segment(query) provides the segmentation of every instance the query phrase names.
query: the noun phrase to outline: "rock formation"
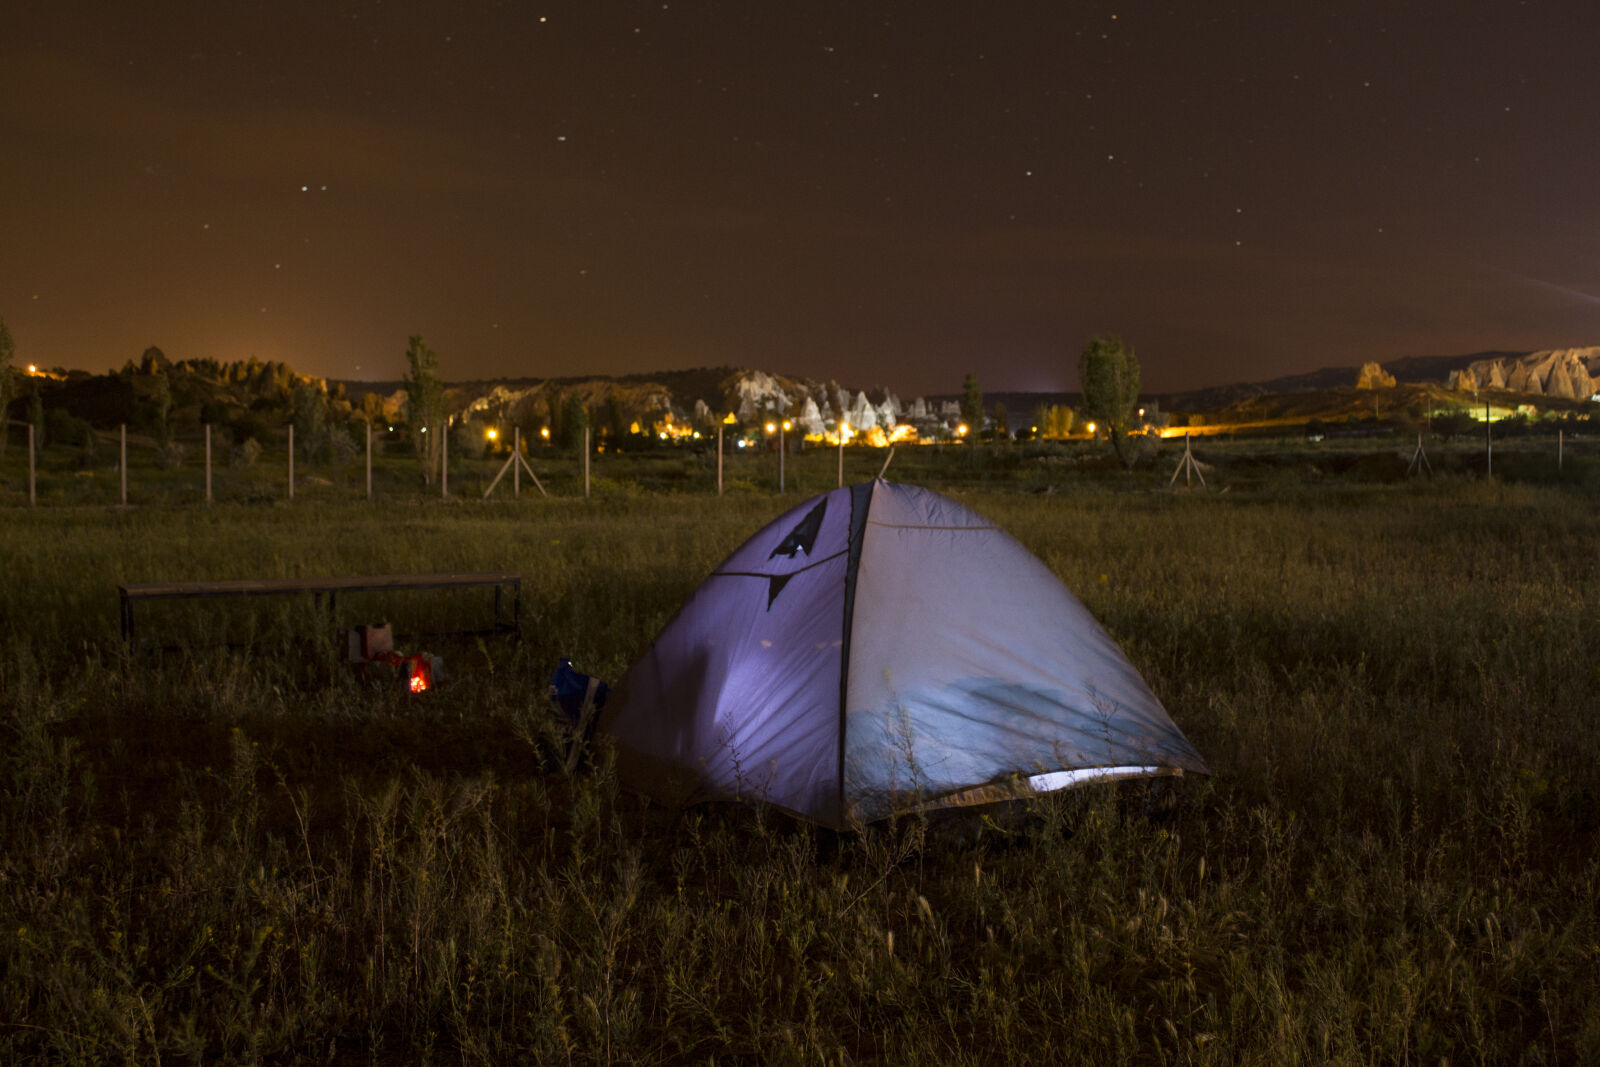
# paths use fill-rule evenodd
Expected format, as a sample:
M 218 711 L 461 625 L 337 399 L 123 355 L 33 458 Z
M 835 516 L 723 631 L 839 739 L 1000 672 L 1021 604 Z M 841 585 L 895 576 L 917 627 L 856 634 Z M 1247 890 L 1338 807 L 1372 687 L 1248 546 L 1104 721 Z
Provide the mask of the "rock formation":
M 1450 388 L 1462 391 L 1481 389 L 1499 389 L 1573 400 L 1586 400 L 1600 392 L 1600 345 L 1577 348 L 1542 350 L 1520 358 L 1484 360 L 1472 363 L 1467 369 L 1452 373 L 1449 383 Z
M 1393 375 L 1385 372 L 1379 363 L 1374 361 L 1364 362 L 1358 376 L 1357 389 L 1366 389 L 1391 388 L 1397 384 L 1396 379 Z

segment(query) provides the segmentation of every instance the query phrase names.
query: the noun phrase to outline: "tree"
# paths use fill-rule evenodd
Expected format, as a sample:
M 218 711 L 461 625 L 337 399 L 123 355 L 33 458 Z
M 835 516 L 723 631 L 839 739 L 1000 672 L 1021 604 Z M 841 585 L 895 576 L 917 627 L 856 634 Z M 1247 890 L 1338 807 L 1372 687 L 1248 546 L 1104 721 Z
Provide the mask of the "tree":
M 981 432 L 984 420 L 982 392 L 976 372 L 970 372 L 965 376 L 962 399 L 960 403 L 960 417 L 967 427 L 970 434 L 975 438 Z
M 584 441 L 585 431 L 590 425 L 589 414 L 581 396 L 575 392 L 567 395 L 561 407 L 559 440 L 563 446 L 581 452 Z
M 1126 468 L 1132 469 L 1137 456 L 1126 439 L 1136 417 L 1140 384 L 1140 367 L 1134 352 L 1117 335 L 1094 336 L 1085 346 L 1080 357 L 1080 382 L 1084 400 L 1084 414 L 1103 429 L 1117 456 Z
M 0 317 L 0 455 L 4 455 L 9 435 L 8 426 L 8 409 L 13 396 L 12 362 L 15 354 L 14 342 L 5 321 Z
M 154 429 L 159 445 L 164 446 L 170 443 L 171 436 L 169 416 L 173 403 L 170 379 L 159 364 L 155 364 L 156 369 L 152 372 L 155 384 L 153 398 L 156 414 Z M 159 350 L 154 348 L 147 350 L 147 361 L 149 352 L 155 352 L 159 354 Z
M 297 384 L 291 396 L 292 421 L 297 445 L 302 455 L 309 460 L 326 451 L 329 437 L 326 398 L 316 382 L 310 379 L 305 379 Z
M 1073 409 L 1068 405 L 1043 405 L 1036 409 L 1034 417 L 1040 437 L 1057 439 L 1069 436 L 1073 429 L 1075 417 Z
M 445 396 L 443 382 L 438 376 L 439 356 L 425 343 L 423 335 L 411 335 L 406 355 L 409 373 L 405 378 L 407 420 L 411 429 L 413 443 L 423 467 L 424 484 L 432 486 L 441 458 L 445 431 Z

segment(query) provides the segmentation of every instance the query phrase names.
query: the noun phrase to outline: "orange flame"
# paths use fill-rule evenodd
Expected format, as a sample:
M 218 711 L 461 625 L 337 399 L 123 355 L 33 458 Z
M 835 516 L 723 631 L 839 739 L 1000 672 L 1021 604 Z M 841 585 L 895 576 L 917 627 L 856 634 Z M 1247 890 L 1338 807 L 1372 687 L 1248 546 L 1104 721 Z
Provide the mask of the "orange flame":
M 429 688 L 429 684 L 425 674 L 420 669 L 411 675 L 409 682 L 409 688 L 412 693 L 419 693 L 425 691 Z

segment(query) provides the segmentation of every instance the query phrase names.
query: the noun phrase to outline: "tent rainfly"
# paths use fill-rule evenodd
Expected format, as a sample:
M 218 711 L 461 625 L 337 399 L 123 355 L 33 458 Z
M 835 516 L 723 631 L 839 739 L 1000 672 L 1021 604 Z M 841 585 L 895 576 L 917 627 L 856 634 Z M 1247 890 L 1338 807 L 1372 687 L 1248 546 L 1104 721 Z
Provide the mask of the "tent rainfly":
M 755 534 L 708 577 L 620 684 L 598 727 L 615 742 L 621 782 L 667 803 L 743 798 L 763 801 L 835 829 L 912 810 L 987 803 L 1104 779 L 1207 773 L 1205 764 L 1110 637 L 1043 562 L 991 521 L 937 492 L 879 480 L 838 489 L 802 504 Z

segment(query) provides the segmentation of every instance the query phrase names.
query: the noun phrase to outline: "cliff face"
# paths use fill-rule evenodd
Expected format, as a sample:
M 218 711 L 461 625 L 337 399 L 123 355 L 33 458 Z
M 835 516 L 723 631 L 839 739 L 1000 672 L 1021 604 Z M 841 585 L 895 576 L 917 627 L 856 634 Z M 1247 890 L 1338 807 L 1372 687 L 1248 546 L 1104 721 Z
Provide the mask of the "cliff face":
M 1572 400 L 1586 400 L 1600 392 L 1600 345 L 1576 348 L 1544 350 L 1521 357 L 1487 359 L 1474 362 L 1465 369 L 1452 372 L 1447 385 L 1454 390 L 1500 389 Z

